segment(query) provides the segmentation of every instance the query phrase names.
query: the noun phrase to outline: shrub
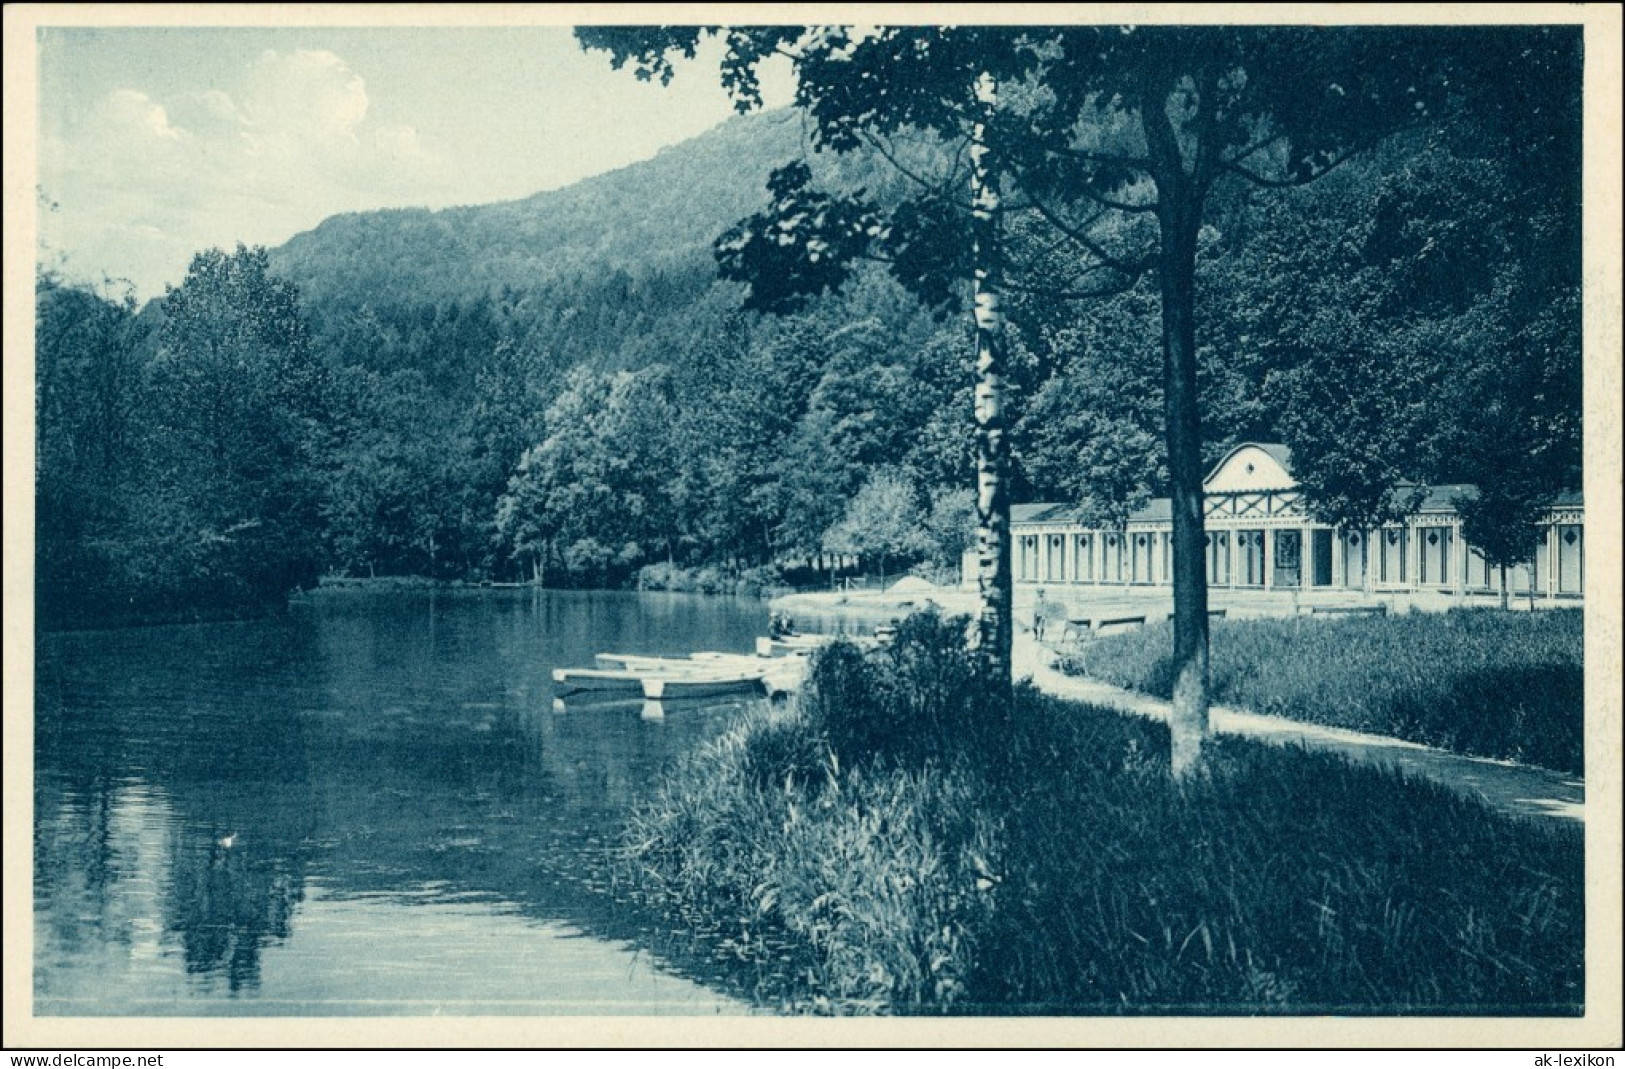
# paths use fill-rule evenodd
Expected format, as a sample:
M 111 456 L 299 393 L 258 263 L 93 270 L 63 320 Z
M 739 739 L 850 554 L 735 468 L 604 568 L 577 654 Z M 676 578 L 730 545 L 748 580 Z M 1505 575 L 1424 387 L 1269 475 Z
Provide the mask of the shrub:
M 628 829 L 623 864 L 640 900 L 713 939 L 720 954 L 763 970 L 764 995 L 795 1009 L 845 1013 L 948 1009 L 963 997 L 978 932 L 992 901 L 978 874 L 996 863 L 996 830 L 976 804 L 966 776 L 934 766 L 915 770 L 845 767 L 800 714 L 756 713 L 738 728 L 690 757 L 652 801 L 638 809 Z
M 637 572 L 636 585 L 638 590 L 692 592 L 711 594 L 733 594 L 749 596 L 767 596 L 787 590 L 778 569 L 772 565 L 754 566 L 726 572 L 711 564 L 689 568 L 662 561 L 644 566 Z
M 1583 620 L 1580 611 L 1506 612 L 1496 610 L 1459 610 L 1444 614 L 1413 614 L 1384 618 L 1215 621 L 1212 632 L 1212 693 L 1216 701 L 1240 705 L 1268 715 L 1387 735 L 1472 755 L 1523 761 L 1574 773 L 1583 771 Z M 1172 691 L 1171 635 L 1166 624 L 1099 640 L 1067 663 L 1069 669 L 1166 698 Z
M 990 704 L 952 638 L 959 622 L 931 618 L 905 625 L 891 650 L 870 653 L 836 644 L 815 661 L 808 686 L 787 711 L 760 710 L 681 764 L 631 822 L 622 864 L 639 900 L 711 944 L 717 956 L 756 969 L 759 998 L 788 1008 L 832 1012 L 1578 1014 L 1583 984 L 1583 860 L 1581 831 L 1505 819 L 1440 787 L 1309 751 L 1231 738 L 1214 739 L 1196 779 L 1170 780 L 1165 725 L 1061 701 L 1022 687 L 1005 713 Z
M 801 699 L 808 725 L 826 738 L 834 751 L 850 765 L 867 759 L 912 767 L 929 758 L 953 761 L 1005 726 L 979 663 L 966 646 L 966 617 L 945 617 L 933 609 L 907 616 L 890 645 L 868 654 L 849 642 L 839 641 L 817 652 Z

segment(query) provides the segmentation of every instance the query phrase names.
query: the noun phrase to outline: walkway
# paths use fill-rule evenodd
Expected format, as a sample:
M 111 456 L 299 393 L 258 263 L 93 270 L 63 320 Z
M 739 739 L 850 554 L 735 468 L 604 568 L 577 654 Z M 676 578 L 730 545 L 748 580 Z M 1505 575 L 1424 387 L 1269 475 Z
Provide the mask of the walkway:
M 1430 779 L 1507 814 L 1565 825 L 1584 822 L 1584 782 L 1575 776 L 1506 761 L 1462 756 L 1411 742 L 1318 725 L 1295 722 L 1215 705 L 1209 714 L 1214 732 L 1248 736 L 1279 744 L 1297 744 L 1341 754 L 1351 760 L 1395 769 L 1410 777 Z M 1029 677 L 1037 688 L 1053 695 L 1159 719 L 1168 716 L 1170 702 L 1094 680 L 1067 675 L 1053 667 L 1053 653 L 1022 632 L 1015 637 L 1014 664 L 1016 677 Z
M 1584 821 L 1584 783 L 1581 777 L 1501 760 L 1463 756 L 1402 740 L 1256 714 L 1217 705 L 1210 712 L 1212 730 L 1335 752 L 1355 761 L 1396 769 L 1407 776 L 1430 779 L 1507 814 L 1566 825 Z M 1030 620 L 1034 595 L 1031 587 L 1018 587 L 1015 593 L 1017 629 L 1013 658 L 1016 678 L 1030 677 L 1038 688 L 1057 696 L 1156 718 L 1167 717 L 1169 702 L 1090 679 L 1066 675 L 1053 667 L 1053 651 L 1036 643 L 1024 625 Z M 950 588 L 919 594 L 900 595 L 881 591 L 795 594 L 773 600 L 773 607 L 798 615 L 864 626 L 900 617 L 931 602 L 952 614 L 975 611 L 974 592 Z M 1148 614 L 1172 607 L 1166 595 L 1140 591 L 1104 592 L 1049 594 L 1050 601 L 1065 601 L 1069 609 L 1080 605 L 1095 613 Z M 1225 604 L 1232 616 L 1289 616 L 1300 607 L 1289 595 L 1251 593 Z

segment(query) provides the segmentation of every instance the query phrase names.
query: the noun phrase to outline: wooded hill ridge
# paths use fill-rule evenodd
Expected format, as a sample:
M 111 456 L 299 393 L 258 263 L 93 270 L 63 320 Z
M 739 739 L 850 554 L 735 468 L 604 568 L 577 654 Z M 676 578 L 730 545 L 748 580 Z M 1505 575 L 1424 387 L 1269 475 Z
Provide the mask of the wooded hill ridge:
M 718 278 L 713 242 L 763 203 L 769 173 L 805 154 L 820 188 L 899 194 L 910 180 L 871 153 L 811 154 L 796 112 L 739 116 L 648 161 L 519 201 L 443 210 L 395 210 L 338 215 L 274 250 L 201 255 L 184 283 L 143 311 L 43 275 L 39 290 L 39 586 L 42 621 L 64 623 L 274 600 L 323 573 L 514 579 L 581 585 L 767 579 L 824 552 L 853 554 L 882 567 L 956 565 L 970 528 L 971 345 L 968 314 L 924 308 L 878 268 L 787 316 L 742 312 L 743 286 Z M 1311 186 L 1274 194 L 1227 186 L 1217 193 L 1199 255 L 1204 450 L 1213 459 L 1240 440 L 1285 441 L 1313 503 L 1334 517 L 1377 484 L 1513 481 L 1554 491 L 1579 484 L 1580 442 L 1578 99 L 1564 91 L 1527 115 L 1465 114 L 1395 140 Z M 1164 487 L 1157 289 L 1146 280 L 1118 296 L 1072 304 L 1013 295 L 1009 303 L 1015 500 L 1068 500 L 1111 520 Z M 920 145 L 921 168 L 951 163 Z M 1041 256 L 1014 234 L 1011 256 Z

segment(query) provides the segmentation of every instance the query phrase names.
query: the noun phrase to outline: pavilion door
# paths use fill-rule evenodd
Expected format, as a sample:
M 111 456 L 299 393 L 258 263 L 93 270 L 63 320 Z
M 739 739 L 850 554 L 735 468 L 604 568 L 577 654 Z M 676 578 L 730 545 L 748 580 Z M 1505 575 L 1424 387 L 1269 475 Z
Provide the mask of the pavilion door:
M 1409 546 L 1409 530 L 1404 528 L 1391 528 L 1376 532 L 1380 547 L 1378 578 L 1385 585 L 1400 585 L 1407 582 L 1407 558 Z
M 1018 542 L 1019 556 L 1016 578 L 1031 581 L 1038 579 L 1038 540 L 1036 536 L 1022 536 Z
M 1333 541 L 1333 532 L 1328 529 L 1316 529 L 1311 532 L 1311 568 L 1311 584 L 1316 587 L 1330 586 L 1332 581 Z
M 1437 527 L 1422 528 L 1419 532 L 1421 538 L 1419 582 L 1432 586 L 1450 586 L 1454 580 L 1451 567 L 1453 559 L 1453 540 L 1451 528 Z
M 1114 532 L 1104 535 L 1101 581 L 1115 583 L 1122 581 L 1122 548 L 1123 536 Z
M 1063 582 L 1066 577 L 1066 561 L 1067 539 L 1061 535 L 1053 535 L 1049 537 L 1048 552 L 1046 556 L 1046 582 Z
M 1138 584 L 1148 584 L 1151 580 L 1152 556 L 1152 538 L 1143 532 L 1131 536 L 1132 582 Z
M 1230 585 L 1230 534 L 1226 531 L 1220 530 L 1209 532 L 1207 536 L 1208 550 L 1208 580 L 1210 585 L 1225 586 Z
M 1302 555 L 1301 532 L 1297 530 L 1279 530 L 1274 532 L 1273 576 L 1272 586 L 1287 588 L 1300 587 L 1302 574 Z
M 1264 578 L 1264 542 L 1265 532 L 1261 530 L 1246 530 L 1237 532 L 1235 537 L 1236 553 L 1237 585 L 1246 586 L 1262 586 Z
M 1583 566 L 1583 528 L 1577 525 L 1563 525 L 1558 527 L 1557 552 L 1557 591 L 1562 594 L 1579 594 L 1583 592 L 1584 577 Z
M 1359 590 L 1364 589 L 1366 581 L 1367 548 L 1365 535 L 1358 531 L 1347 531 L 1340 534 L 1339 542 L 1343 556 L 1343 575 L 1345 588 Z

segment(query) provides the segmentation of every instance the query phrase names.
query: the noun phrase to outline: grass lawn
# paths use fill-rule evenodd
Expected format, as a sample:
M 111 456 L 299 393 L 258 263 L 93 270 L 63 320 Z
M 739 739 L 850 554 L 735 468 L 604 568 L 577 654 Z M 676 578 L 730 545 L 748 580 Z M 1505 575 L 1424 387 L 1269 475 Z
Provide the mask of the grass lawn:
M 1264 714 L 1395 737 L 1475 756 L 1509 759 L 1578 774 L 1583 773 L 1583 613 L 1579 610 L 1524 612 L 1477 609 L 1346 619 L 1215 620 L 1210 640 L 1213 700 Z M 1100 639 L 1062 660 L 1064 670 L 1167 698 L 1171 694 L 1171 630 L 1164 624 Z
M 758 713 L 678 767 L 628 828 L 620 876 L 636 901 L 756 978 L 756 995 L 767 1004 L 811 1012 L 1042 1014 L 1580 1014 L 1583 979 L 1581 829 L 1551 828 L 1502 817 L 1442 789 L 1328 755 L 1229 738 L 1211 740 L 1201 774 L 1177 785 L 1168 776 L 1165 726 L 1020 690 L 1006 717 L 979 684 L 955 624 L 917 615 L 889 651 L 866 654 L 843 644 L 820 656 L 807 687 L 789 709 Z

